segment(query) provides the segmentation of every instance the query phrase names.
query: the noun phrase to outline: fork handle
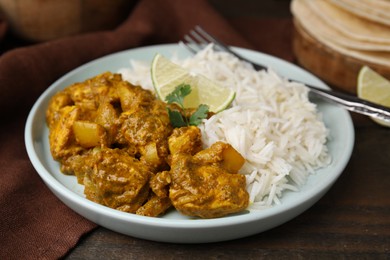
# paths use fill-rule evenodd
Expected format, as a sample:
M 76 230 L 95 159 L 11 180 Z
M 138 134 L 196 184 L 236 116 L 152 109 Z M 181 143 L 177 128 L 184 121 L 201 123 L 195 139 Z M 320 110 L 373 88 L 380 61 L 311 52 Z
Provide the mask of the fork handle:
M 294 80 L 288 79 L 291 82 L 295 82 L 303 84 L 309 88 L 311 94 L 318 97 L 330 102 L 340 105 L 346 109 L 353 112 L 362 114 L 386 121 L 390 123 L 390 108 L 385 107 L 368 101 L 364 100 L 352 95 L 345 94 L 340 92 L 322 89 L 311 85 L 300 82 Z M 231 50 L 229 46 L 224 46 L 225 49 L 240 59 L 245 61 L 251 63 L 255 70 L 266 70 L 267 68 L 260 64 L 250 61 L 239 54 Z
M 342 106 L 346 109 L 350 111 L 362 114 L 383 120 L 390 123 L 390 109 L 386 107 L 364 100 L 352 95 L 350 95 L 334 91 L 323 89 L 303 83 L 305 85 L 309 88 L 311 94 Z M 290 80 L 290 82 L 298 82 L 296 81 Z
M 340 92 L 327 90 L 320 88 L 307 84 L 293 80 L 289 79 L 290 82 L 295 82 L 303 84 L 309 88 L 311 94 L 318 97 L 336 104 L 340 105 L 346 109 L 353 112 L 362 114 L 383 120 L 390 123 L 390 109 L 386 107 L 364 100 L 352 95 L 345 94 Z M 266 70 L 267 68 L 260 64 L 250 61 L 239 54 L 233 51 L 226 45 L 227 51 L 235 55 L 240 59 L 251 63 L 255 70 Z

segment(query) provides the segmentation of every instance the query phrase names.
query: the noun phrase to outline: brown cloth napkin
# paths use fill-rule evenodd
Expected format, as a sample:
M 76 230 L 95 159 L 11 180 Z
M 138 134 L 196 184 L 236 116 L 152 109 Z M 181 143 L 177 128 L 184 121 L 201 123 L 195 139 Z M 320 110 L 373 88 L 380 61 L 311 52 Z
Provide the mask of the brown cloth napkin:
M 32 166 L 26 154 L 24 143 L 24 125 L 29 110 L 41 93 L 52 83 L 67 72 L 86 62 L 110 53 L 139 46 L 161 43 L 176 42 L 187 32 L 197 24 L 204 26 L 209 31 L 228 43 L 244 47 L 252 47 L 233 29 L 231 25 L 204 0 L 183 1 L 179 0 L 143 0 L 138 2 L 124 23 L 114 30 L 98 32 L 75 36 L 20 48 L 4 53 L 0 58 L 0 116 L 1 120 L 0 149 L 0 259 L 54 259 L 65 255 L 71 248 L 75 246 L 82 235 L 92 230 L 96 225 L 78 215 L 68 208 L 53 195 L 44 184 Z

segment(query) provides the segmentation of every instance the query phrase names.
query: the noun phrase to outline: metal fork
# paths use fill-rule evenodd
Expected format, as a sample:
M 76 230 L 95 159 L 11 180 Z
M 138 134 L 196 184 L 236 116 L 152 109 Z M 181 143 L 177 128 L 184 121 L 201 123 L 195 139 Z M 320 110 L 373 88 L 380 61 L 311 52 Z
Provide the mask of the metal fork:
M 331 90 L 324 89 L 294 80 L 288 79 L 291 82 L 297 82 L 306 85 L 309 89 L 311 94 L 324 100 L 340 105 L 350 111 L 362 114 L 383 120 L 390 123 L 390 108 L 385 107 L 359 98 L 355 96 Z M 227 52 L 248 63 L 252 64 L 254 69 L 259 70 L 267 70 L 267 67 L 249 60 L 241 55 L 231 47 L 225 44 L 199 26 L 197 26 L 184 37 L 184 41 L 179 42 L 192 53 L 195 54 L 209 44 L 213 44 L 213 48 L 218 51 L 222 51 Z

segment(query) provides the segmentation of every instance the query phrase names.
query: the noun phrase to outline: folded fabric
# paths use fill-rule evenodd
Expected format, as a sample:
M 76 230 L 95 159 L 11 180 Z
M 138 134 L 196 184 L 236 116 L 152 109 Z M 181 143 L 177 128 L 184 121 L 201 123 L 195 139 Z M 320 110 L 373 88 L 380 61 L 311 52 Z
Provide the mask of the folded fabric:
M 186 33 L 197 24 L 204 26 L 209 31 L 228 43 L 244 47 L 251 47 L 229 24 L 226 20 L 211 7 L 206 0 L 183 1 L 179 0 L 143 0 L 138 2 L 125 21 L 116 30 L 90 33 L 51 41 L 12 50 L 0 56 L 0 106 L 1 130 L 0 163 L 1 167 L 0 178 L 0 239 L 0 259 L 47 259 L 58 258 L 64 255 L 75 246 L 82 235 L 92 230 L 96 225 L 75 213 L 58 200 L 45 186 L 32 166 L 25 151 L 23 134 L 25 121 L 29 110 L 37 98 L 51 83 L 69 71 L 89 61 L 107 54 L 134 47 L 160 43 L 177 42 Z
M 207 1 L 193 1 L 186 3 L 179 1 L 152 1 L 144 0 L 138 4 L 125 22 L 115 30 L 96 33 L 92 33 L 44 43 L 8 52 L 3 55 L 0 60 L 0 99 L 0 115 L 3 116 L 4 109 L 25 109 L 31 106 L 38 96 L 55 80 L 70 70 L 86 62 L 110 53 L 129 48 L 156 43 L 176 42 L 190 29 L 197 24 L 204 26 L 211 32 L 219 36 L 229 43 L 246 47 L 250 46 L 229 25 L 223 18 L 208 5 Z

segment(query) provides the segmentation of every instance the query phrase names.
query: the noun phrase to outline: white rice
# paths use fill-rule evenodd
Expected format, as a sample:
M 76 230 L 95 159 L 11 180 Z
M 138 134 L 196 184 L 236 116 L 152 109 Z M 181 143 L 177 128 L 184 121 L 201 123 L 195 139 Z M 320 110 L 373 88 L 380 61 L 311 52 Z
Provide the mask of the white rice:
M 251 209 L 259 209 L 266 208 L 279 203 L 284 191 L 289 190 L 298 191 L 300 187 L 315 170 L 329 164 L 331 160 L 326 144 L 328 132 L 315 105 L 308 100 L 308 89 L 302 84 L 288 82 L 271 70 L 265 71 L 256 71 L 248 64 L 240 61 L 230 54 L 223 52 L 214 52 L 211 45 L 193 57 L 180 60 L 175 57 L 170 58 L 176 63 L 188 68 L 191 72 L 201 74 L 236 92 L 236 97 L 231 107 L 211 117 L 200 125 L 203 141 L 206 147 L 218 141 L 228 142 L 246 158 L 246 162 L 240 172 L 246 176 L 247 182 L 247 189 L 250 195 Z M 150 65 L 137 61 L 131 61 L 131 68 L 124 68 L 119 71 L 125 80 L 148 89 L 153 90 L 150 74 Z

